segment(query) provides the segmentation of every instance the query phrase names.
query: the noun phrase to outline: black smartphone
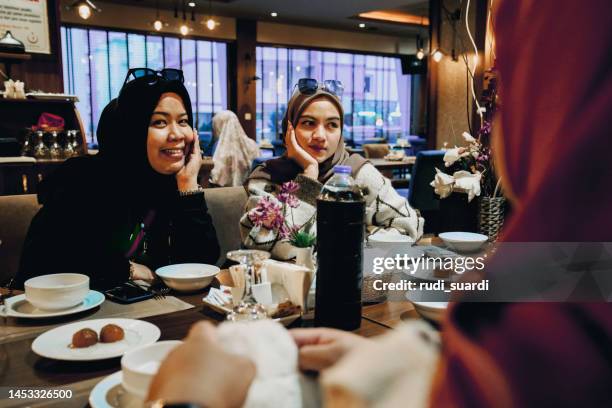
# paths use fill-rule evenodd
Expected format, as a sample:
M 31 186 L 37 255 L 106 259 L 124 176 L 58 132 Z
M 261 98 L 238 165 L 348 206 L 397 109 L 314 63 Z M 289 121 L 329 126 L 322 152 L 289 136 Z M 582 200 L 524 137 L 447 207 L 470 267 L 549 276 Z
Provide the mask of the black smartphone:
M 151 292 L 128 284 L 123 284 L 112 289 L 105 291 L 105 295 L 110 299 L 116 302 L 126 304 L 133 303 L 151 298 L 155 295 Z

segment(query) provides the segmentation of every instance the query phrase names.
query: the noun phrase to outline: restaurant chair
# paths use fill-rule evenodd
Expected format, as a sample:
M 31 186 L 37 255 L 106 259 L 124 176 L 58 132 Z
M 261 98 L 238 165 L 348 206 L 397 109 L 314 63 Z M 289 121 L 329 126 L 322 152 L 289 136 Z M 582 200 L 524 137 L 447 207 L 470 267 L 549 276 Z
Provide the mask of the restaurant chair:
M 40 207 L 35 194 L 18 195 L 0 196 L 0 241 L 3 241 L 0 245 L 0 284 L 6 282 L 9 278 L 14 277 L 17 272 L 23 244 L 30 224 L 31 220 L 38 211 Z
M 0 255 L 0 283 L 4 283 L 17 273 L 23 245 L 31 220 L 40 208 L 35 194 L 22 195 L 0 196 Z M 220 266 L 225 265 L 227 252 L 241 247 L 241 242 L 239 225 L 240 219 L 244 212 L 247 196 L 244 186 L 237 187 L 223 187 L 205 190 L 205 197 L 209 213 L 215 227 L 220 248 L 220 256 L 216 264 Z
M 419 152 L 416 156 L 416 160 L 412 170 L 408 195 L 408 201 L 412 207 L 419 210 L 425 219 L 425 233 L 435 233 L 440 232 L 440 226 L 438 220 L 440 205 L 439 197 L 435 194 L 434 189 L 430 184 L 436 173 L 435 168 L 444 169 L 444 163 L 443 158 L 445 152 L 441 150 L 425 150 Z
M 361 146 L 364 150 L 365 158 L 383 158 L 390 153 L 390 148 L 388 144 L 365 144 Z

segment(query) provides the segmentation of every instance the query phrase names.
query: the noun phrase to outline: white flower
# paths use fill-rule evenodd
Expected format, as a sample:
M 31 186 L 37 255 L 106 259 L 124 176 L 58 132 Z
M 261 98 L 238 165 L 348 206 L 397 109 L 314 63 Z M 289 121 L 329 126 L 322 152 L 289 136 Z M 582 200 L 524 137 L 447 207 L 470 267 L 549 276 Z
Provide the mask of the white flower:
M 436 168 L 436 174 L 434 180 L 430 184 L 434 189 L 435 193 L 439 195 L 441 199 L 442 198 L 446 198 L 452 193 L 453 189 L 453 185 L 455 182 L 454 177 L 443 172 Z
M 475 196 L 479 196 L 481 192 L 481 188 L 480 184 L 481 178 L 481 172 L 477 172 L 473 174 L 463 170 L 455 172 L 452 176 L 455 182 L 455 188 L 467 192 L 468 196 L 468 202 L 470 202 Z
M 446 167 L 449 167 L 462 157 L 465 155 L 465 148 L 461 148 L 455 147 L 456 148 L 448 149 L 445 153 L 443 159 L 444 162 Z
M 463 132 L 462 135 L 465 141 L 465 142 L 469 143 L 473 143 L 477 142 L 477 140 L 467 132 Z

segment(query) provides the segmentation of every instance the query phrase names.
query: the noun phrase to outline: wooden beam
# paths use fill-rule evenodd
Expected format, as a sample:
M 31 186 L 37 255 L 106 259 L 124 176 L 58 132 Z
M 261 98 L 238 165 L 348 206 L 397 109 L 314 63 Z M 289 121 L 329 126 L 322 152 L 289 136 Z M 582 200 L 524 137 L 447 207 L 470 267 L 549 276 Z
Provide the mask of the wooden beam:
M 428 54 L 427 90 L 427 149 L 436 149 L 437 143 L 437 122 L 438 100 L 438 65 Z M 430 0 L 429 5 L 429 24 L 430 51 L 440 47 L 441 11 L 441 0 Z
M 234 52 L 231 61 L 235 67 L 234 85 L 235 93 L 229 100 L 235 103 L 235 110 L 242 126 L 248 136 L 253 139 L 256 139 L 256 80 L 254 79 L 256 75 L 256 68 L 257 22 L 253 20 L 238 19 L 236 22 L 236 40 L 235 47 L 231 47 Z

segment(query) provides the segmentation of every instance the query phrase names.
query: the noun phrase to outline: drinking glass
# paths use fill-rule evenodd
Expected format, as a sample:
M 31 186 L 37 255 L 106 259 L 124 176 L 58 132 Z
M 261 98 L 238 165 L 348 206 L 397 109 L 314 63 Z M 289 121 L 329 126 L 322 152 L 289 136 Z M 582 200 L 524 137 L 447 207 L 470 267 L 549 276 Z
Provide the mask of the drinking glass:
M 236 321 L 239 320 L 257 320 L 266 317 L 265 308 L 255 300 L 252 291 L 252 285 L 260 282 L 261 277 L 257 275 L 256 268 L 256 264 L 260 263 L 269 258 L 271 253 L 259 250 L 240 249 L 228 252 L 226 257 L 245 266 L 245 289 L 240 304 L 234 307 L 233 311 L 227 316 L 228 320 Z

